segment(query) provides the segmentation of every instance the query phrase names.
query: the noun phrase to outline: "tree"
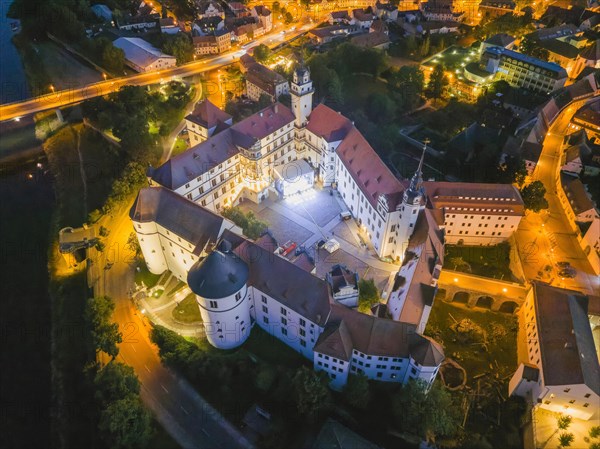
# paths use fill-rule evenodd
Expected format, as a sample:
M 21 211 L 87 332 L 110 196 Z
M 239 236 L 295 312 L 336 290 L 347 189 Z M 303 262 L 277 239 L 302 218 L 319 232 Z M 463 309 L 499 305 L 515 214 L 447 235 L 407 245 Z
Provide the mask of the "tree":
M 277 1 L 276 1 L 272 3 L 272 7 L 271 8 L 274 15 L 278 15 L 280 13 L 281 9 L 280 3 Z
M 288 24 L 292 23 L 294 19 L 292 14 L 291 13 L 286 11 L 284 15 L 284 20 L 286 24 Z
M 471 272 L 471 268 L 470 264 L 465 261 L 463 257 L 454 257 L 449 259 L 450 266 L 453 266 L 455 271 L 456 270 L 466 272 Z
M 574 440 L 574 435 L 573 433 L 561 432 L 558 437 L 559 443 L 559 447 L 570 447 L 572 443 Z
M 100 369 L 96 374 L 94 381 L 96 399 L 104 406 L 117 400 L 122 399 L 130 395 L 138 395 L 140 390 L 140 385 L 138 377 L 136 376 L 132 367 L 113 360 Z
M 496 182 L 501 183 L 514 183 L 520 188 L 522 187 L 528 174 L 526 167 L 525 161 L 516 156 L 506 156 L 503 162 L 497 166 L 496 175 Z
M 151 415 L 144 407 L 139 398 L 133 395 L 130 395 L 125 398 L 115 401 L 102 411 L 99 423 L 99 429 L 102 433 L 102 435 L 109 447 L 117 449 L 124 448 L 144 448 L 152 436 Z
M 329 408 L 331 404 L 331 395 L 327 386 L 328 381 L 326 376 L 323 377 L 323 373 L 318 373 L 303 366 L 297 372 L 293 379 L 293 383 L 298 411 L 302 415 L 313 421 L 317 418 L 319 414 Z
M 600 426 L 593 426 L 589 431 L 589 437 L 593 439 L 600 437 Z
M 423 58 L 428 56 L 430 51 L 430 38 L 429 34 L 427 34 L 424 39 L 423 39 L 419 48 L 419 55 Z
M 363 374 L 357 375 L 349 375 L 348 382 L 344 390 L 344 395 L 347 402 L 352 406 L 362 410 L 366 409 L 370 401 L 371 397 L 369 382 L 367 377 Z
M 379 293 L 373 279 L 361 279 L 359 282 L 359 300 L 358 310 L 364 313 L 370 311 L 373 306 L 379 302 Z
M 91 330 L 92 340 L 96 351 L 101 351 L 106 353 L 114 359 L 118 354 L 119 350 L 117 345 L 122 342 L 122 336 L 118 329 L 118 324 L 111 322 L 112 315 L 115 305 L 112 299 L 107 296 L 100 296 L 102 297 L 90 298 L 87 301 L 84 314 L 86 321 Z
M 528 55 L 542 60 L 547 61 L 549 56 L 549 52 L 547 49 L 540 46 L 540 42 L 530 38 L 524 37 L 521 42 L 519 48 L 520 52 Z
M 433 98 L 435 100 L 441 98 L 443 94 L 446 87 L 449 83 L 448 77 L 445 74 L 443 65 L 439 64 L 434 69 L 430 77 L 426 93 L 429 98 Z
M 126 244 L 126 248 L 133 253 L 136 259 L 140 257 L 142 253 L 141 252 L 141 248 L 135 232 L 131 232 L 129 236 Z
M 398 70 L 392 72 L 388 80 L 389 85 L 397 92 L 400 93 L 401 100 L 401 108 L 409 110 L 415 108 L 418 104 L 424 88 L 424 73 L 416 66 L 403 66 Z
M 561 414 L 557 419 L 557 425 L 559 429 L 564 430 L 565 430 L 569 428 L 572 422 L 572 417 L 568 415 L 563 415 Z
M 263 63 L 267 61 L 270 57 L 271 56 L 271 52 L 270 48 L 266 45 L 265 44 L 261 44 L 253 48 L 253 57 L 254 57 L 256 61 Z
M 114 46 L 107 38 L 105 43 L 102 47 L 100 57 L 101 62 L 102 66 L 113 73 L 121 75 L 124 69 L 125 65 L 125 55 L 123 50 Z
M 390 121 L 394 119 L 396 108 L 395 104 L 389 96 L 380 92 L 374 92 L 367 97 L 367 116 L 374 122 L 381 123 Z
M 191 61 L 194 55 L 194 47 L 190 38 L 186 33 L 178 33 L 174 35 L 164 34 L 161 49 L 166 53 L 175 56 L 177 64 L 182 64 Z
M 538 212 L 549 207 L 548 202 L 545 197 L 546 189 L 541 181 L 537 180 L 532 182 L 520 190 L 521 196 L 523 200 L 525 208 L 534 212 Z
M 273 103 L 272 97 L 265 93 L 261 93 L 261 94 L 258 100 L 258 105 L 259 109 L 263 109 L 267 107 Z
M 410 380 L 400 391 L 392 397 L 392 410 L 397 426 L 401 431 L 416 435 L 430 441 L 438 437 L 449 437 L 455 434 L 460 423 L 459 412 L 448 391 L 435 384 L 428 393 L 427 386 L 422 380 Z

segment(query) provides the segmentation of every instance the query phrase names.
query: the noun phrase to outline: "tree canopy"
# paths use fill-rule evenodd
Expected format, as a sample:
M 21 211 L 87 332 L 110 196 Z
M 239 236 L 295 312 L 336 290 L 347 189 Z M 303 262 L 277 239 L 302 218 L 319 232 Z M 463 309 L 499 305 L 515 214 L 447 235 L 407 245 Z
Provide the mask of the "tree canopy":
M 524 204 L 525 208 L 534 212 L 538 212 L 549 207 L 548 202 L 545 197 L 546 189 L 544 185 L 541 181 L 537 180 L 523 187 L 520 191 Z
M 293 383 L 299 412 L 313 422 L 318 417 L 320 413 L 328 409 L 331 405 L 331 395 L 327 385 L 329 379 L 322 373 L 317 373 L 303 366 L 297 372 L 293 379 Z
M 100 369 L 96 374 L 94 379 L 95 391 L 95 397 L 103 406 L 132 394 L 135 395 L 139 394 L 140 388 L 140 383 L 132 367 L 113 360 Z
M 144 448 L 152 436 L 151 417 L 150 413 L 145 409 L 139 397 L 134 395 L 130 395 L 109 404 L 103 411 L 100 416 L 99 427 L 105 440 L 110 447 L 115 449 L 126 448 Z
M 418 435 L 422 438 L 431 442 L 440 437 L 450 437 L 456 433 L 459 425 L 459 412 L 450 395 L 445 389 L 436 384 L 427 393 L 426 384 L 419 380 L 411 380 L 401 388 L 401 390 L 392 397 L 392 406 L 397 425 L 401 431 Z
M 373 279 L 359 279 L 359 301 L 358 310 L 364 313 L 369 312 L 371 308 L 379 302 L 379 294 L 377 288 Z
M 443 65 L 439 64 L 434 69 L 430 77 L 426 92 L 427 96 L 436 100 L 442 97 L 446 87 L 449 83 L 448 77 L 445 74 Z
M 94 298 L 89 298 L 86 304 L 85 313 L 85 318 L 90 329 L 95 350 L 105 352 L 114 359 L 118 354 L 119 350 L 117 345 L 122 342 L 122 336 L 118 329 L 118 324 L 112 322 L 112 315 L 115 305 L 112 299 L 106 295 Z

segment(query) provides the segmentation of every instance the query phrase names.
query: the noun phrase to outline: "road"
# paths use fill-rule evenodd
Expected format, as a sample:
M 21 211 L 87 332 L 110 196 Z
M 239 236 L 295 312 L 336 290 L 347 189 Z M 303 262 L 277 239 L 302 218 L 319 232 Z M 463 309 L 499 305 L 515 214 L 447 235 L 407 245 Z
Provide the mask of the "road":
M 0 105 L 0 122 L 19 118 L 27 115 L 52 109 L 58 108 L 117 91 L 123 86 L 128 85 L 142 86 L 156 84 L 175 78 L 183 78 L 199 74 L 231 64 L 247 51 L 238 49 L 219 55 L 214 56 L 169 69 L 137 74 L 125 77 L 110 79 L 78 88 L 58 91 L 32 98 L 24 101 Z M 281 28 L 257 39 L 250 44 L 248 48 L 261 44 L 273 46 L 292 40 L 317 25 L 313 23 L 309 23 L 292 32 L 282 34 Z
M 600 290 L 600 279 L 594 274 L 590 265 L 577 240 L 577 234 L 573 230 L 557 195 L 557 178 L 559 174 L 563 139 L 572 116 L 586 101 L 582 100 L 573 103 L 559 114 L 552 125 L 544 141 L 541 155 L 533 175 L 534 179 L 542 181 L 547 191 L 546 195 L 549 205 L 549 209 L 538 214 L 529 212 L 520 223 L 516 236 L 525 275 L 530 280 L 538 279 L 556 286 L 578 290 L 591 294 L 597 294 Z M 561 261 L 567 261 L 578 271 L 574 279 L 561 279 L 555 264 Z M 552 271 L 545 273 L 543 268 L 552 265 Z
M 107 295 L 113 298 L 116 304 L 114 319 L 118 324 L 123 337 L 118 358 L 123 362 L 133 367 L 142 384 L 141 396 L 145 404 L 154 414 L 159 422 L 176 441 L 184 448 L 219 448 L 228 449 L 252 447 L 231 424 L 202 399 L 186 380 L 178 376 L 161 364 L 156 346 L 149 340 L 150 323 L 134 306 L 129 297 L 129 289 L 133 286 L 134 276 L 134 267 L 130 254 L 126 247 L 127 238 L 134 229 L 127 213 L 128 208 L 124 207 L 119 211 L 114 213 L 114 218 L 108 216 L 102 224 L 110 230 L 110 234 L 106 239 L 106 249 L 101 254 L 93 250 L 89 253 L 93 261 L 89 275 L 95 296 Z M 108 269 L 107 262 L 111 262 Z

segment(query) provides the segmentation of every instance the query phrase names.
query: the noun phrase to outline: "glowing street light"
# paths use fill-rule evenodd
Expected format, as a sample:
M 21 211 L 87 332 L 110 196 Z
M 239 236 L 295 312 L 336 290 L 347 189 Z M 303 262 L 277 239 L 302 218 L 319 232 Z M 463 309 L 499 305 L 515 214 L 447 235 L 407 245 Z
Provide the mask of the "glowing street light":
M 108 74 L 104 73 L 102 74 L 105 81 L 107 80 L 107 75 Z
M 55 91 L 55 89 L 53 85 L 52 84 L 49 86 L 52 92 L 54 93 Z

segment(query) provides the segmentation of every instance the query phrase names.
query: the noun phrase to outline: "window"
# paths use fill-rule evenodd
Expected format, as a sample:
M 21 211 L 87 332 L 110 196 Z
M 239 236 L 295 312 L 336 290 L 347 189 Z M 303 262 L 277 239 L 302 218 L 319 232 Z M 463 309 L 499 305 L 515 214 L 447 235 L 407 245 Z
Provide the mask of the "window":
M 304 326 L 303 327 L 306 325 L 306 321 L 302 318 L 300 318 L 299 321 L 300 326 Z
M 570 390 L 570 388 L 567 388 L 563 390 L 565 391 L 563 392 L 568 393 Z
M 281 320 L 282 324 L 287 325 L 287 319 L 283 317 L 281 317 Z
M 267 303 L 267 299 L 263 294 L 261 298 L 262 303 L 266 304 Z
M 241 298 L 241 293 L 239 292 L 237 293 L 236 293 L 235 297 L 236 301 L 239 301 Z
M 300 340 L 300 342 L 301 346 L 306 347 L 306 341 L 304 340 Z
M 305 335 L 306 337 L 306 331 L 303 329 L 299 329 L 299 334 L 304 337 Z
M 585 408 L 589 407 L 589 403 L 585 403 L 584 402 L 583 407 L 587 407 Z
M 584 395 L 585 398 L 588 398 L 592 395 L 589 393 Z
M 281 307 L 281 314 L 285 316 L 287 315 L 287 310 L 285 308 Z
M 282 335 L 286 335 L 287 337 L 287 329 L 283 328 L 281 330 Z
M 216 309 L 217 307 L 217 301 L 209 301 L 209 306 L 212 308 Z
M 383 374 L 382 372 L 377 372 L 376 376 L 377 378 L 381 378 Z
M 268 309 L 267 307 L 263 305 L 262 308 L 263 313 L 268 313 Z

